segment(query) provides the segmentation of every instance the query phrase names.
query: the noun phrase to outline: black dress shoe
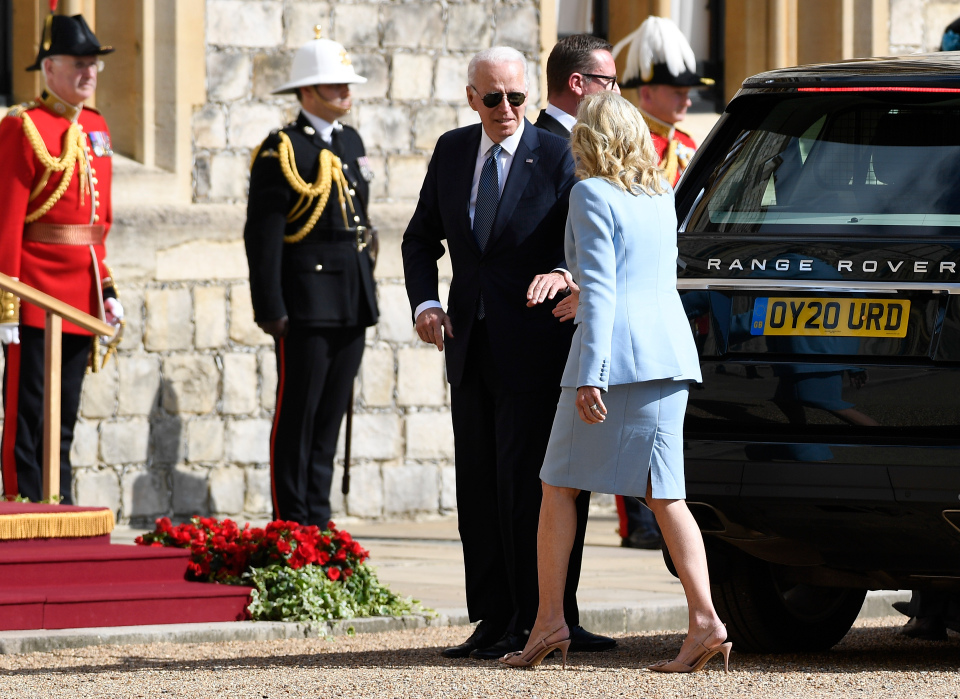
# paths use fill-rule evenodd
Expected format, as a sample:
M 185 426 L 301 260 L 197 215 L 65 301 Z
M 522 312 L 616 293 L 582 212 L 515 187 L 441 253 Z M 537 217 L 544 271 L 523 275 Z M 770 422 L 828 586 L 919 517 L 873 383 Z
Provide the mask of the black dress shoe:
M 662 537 L 658 534 L 644 532 L 636 530 L 628 536 L 621 539 L 621 546 L 629 548 L 652 550 L 660 550 L 662 543 Z
M 493 643 L 502 636 L 502 627 L 498 627 L 485 621 L 481 621 L 467 640 L 459 645 L 447 648 L 441 651 L 441 656 L 447 658 L 464 658 L 470 656 L 471 652 L 479 648 L 489 647 Z
M 948 640 L 945 624 L 941 618 L 919 618 L 913 617 L 900 630 L 901 634 L 911 638 L 932 641 L 944 641 Z
M 570 636 L 571 644 L 568 652 L 600 652 L 614 649 L 617 645 L 617 641 L 612 638 L 592 633 L 588 631 L 581 626 L 572 626 L 570 629 Z
M 906 616 L 910 617 L 909 608 L 909 601 L 898 601 L 891 604 L 894 610 Z
M 469 657 L 476 659 L 487 660 L 494 660 L 503 657 L 505 654 L 517 651 L 522 651 L 528 640 L 529 634 L 522 634 L 507 632 L 496 642 L 486 647 L 481 647 L 470 652 Z

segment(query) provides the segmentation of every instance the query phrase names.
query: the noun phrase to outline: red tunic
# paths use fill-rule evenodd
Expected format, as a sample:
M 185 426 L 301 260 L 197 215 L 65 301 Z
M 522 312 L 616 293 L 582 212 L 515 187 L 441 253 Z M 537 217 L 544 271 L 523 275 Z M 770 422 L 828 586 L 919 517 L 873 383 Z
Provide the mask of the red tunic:
M 104 244 L 80 245 L 45 243 L 24 240 L 25 218 L 44 204 L 60 184 L 63 173 L 53 172 L 39 194 L 31 200 L 31 194 L 43 179 L 46 170 L 27 137 L 23 118 L 14 111 L 0 122 L 0 271 L 96 317 L 100 317 L 102 293 L 94 268 L 94 256 L 101 280 L 108 278 Z M 112 223 L 111 186 L 112 162 L 108 127 L 100 113 L 91 108 L 83 108 L 76 119 L 82 130 L 91 175 L 81 171 L 80 163 L 75 167 L 69 184 L 59 200 L 36 222 L 54 224 L 104 225 L 104 239 Z M 63 107 L 55 98 L 47 96 L 44 103 L 32 102 L 24 112 L 33 122 L 51 156 L 58 158 L 64 149 L 64 140 L 72 121 L 52 110 L 57 106 Z M 20 322 L 28 326 L 41 328 L 45 327 L 45 311 L 24 302 L 21 307 Z M 63 332 L 86 335 L 90 333 L 64 320 Z
M 676 141 L 676 172 L 670 185 L 676 185 L 697 148 L 695 141 L 686 133 L 674 127 L 672 139 L 655 132 L 651 129 L 651 137 L 657 152 L 661 168 L 668 169 L 669 164 L 666 160 L 667 150 L 671 140 Z

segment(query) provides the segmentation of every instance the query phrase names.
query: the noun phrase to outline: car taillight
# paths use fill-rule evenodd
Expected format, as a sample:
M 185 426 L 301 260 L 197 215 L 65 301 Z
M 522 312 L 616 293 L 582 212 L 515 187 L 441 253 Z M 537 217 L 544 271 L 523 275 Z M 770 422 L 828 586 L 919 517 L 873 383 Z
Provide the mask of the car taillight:
M 801 87 L 796 89 L 800 92 L 894 92 L 925 93 L 960 93 L 960 88 L 926 87 L 903 87 L 881 86 L 874 86 L 872 87 Z

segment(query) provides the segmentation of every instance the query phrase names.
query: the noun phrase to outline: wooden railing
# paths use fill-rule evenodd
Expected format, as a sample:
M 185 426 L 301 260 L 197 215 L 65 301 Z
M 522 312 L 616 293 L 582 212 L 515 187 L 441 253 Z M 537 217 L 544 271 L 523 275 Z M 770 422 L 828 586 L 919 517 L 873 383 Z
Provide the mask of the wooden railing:
M 42 498 L 49 502 L 60 494 L 60 438 L 62 335 L 62 322 L 64 318 L 75 325 L 97 335 L 104 335 L 112 338 L 117 331 L 114 327 L 55 298 L 5 275 L 0 273 L 0 289 L 12 293 L 21 299 L 46 311 L 45 329 L 44 386 L 44 412 L 42 482 Z

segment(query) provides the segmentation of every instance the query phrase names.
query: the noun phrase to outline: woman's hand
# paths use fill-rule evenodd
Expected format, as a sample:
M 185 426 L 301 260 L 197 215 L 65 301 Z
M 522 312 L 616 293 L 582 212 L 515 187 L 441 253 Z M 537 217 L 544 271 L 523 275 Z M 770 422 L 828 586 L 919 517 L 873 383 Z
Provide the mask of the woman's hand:
M 559 302 L 554 308 L 552 313 L 561 323 L 575 318 L 578 306 L 580 288 L 573 280 L 569 272 L 565 272 L 564 277 L 567 283 L 567 287 L 570 292 L 568 296 Z
M 576 402 L 577 409 L 581 420 L 588 424 L 595 424 L 603 422 L 606 418 L 607 410 L 604 405 L 601 396 L 601 392 L 599 388 L 590 386 L 583 386 L 578 388 Z

